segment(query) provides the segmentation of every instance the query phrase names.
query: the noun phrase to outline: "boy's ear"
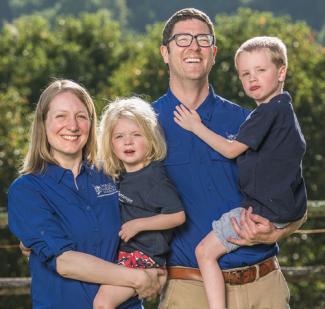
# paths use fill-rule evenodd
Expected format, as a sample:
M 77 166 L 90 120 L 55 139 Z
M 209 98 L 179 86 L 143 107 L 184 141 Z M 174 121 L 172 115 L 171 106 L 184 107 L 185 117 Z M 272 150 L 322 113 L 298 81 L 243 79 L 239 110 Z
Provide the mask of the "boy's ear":
M 285 81 L 287 69 L 286 66 L 282 65 L 284 66 L 282 66 L 279 68 L 278 77 L 279 82 L 283 82 Z

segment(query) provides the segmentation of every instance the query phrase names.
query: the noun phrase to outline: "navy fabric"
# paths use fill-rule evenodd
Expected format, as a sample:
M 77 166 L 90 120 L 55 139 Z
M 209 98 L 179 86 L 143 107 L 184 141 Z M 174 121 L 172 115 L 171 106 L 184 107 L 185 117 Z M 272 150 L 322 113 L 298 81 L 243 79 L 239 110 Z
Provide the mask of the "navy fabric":
M 307 200 L 305 184 L 302 175 L 302 161 L 306 148 L 305 140 L 294 112 L 289 93 L 285 92 L 273 98 L 268 103 L 260 104 L 249 116 L 240 128 L 238 135 L 236 139 L 250 148 L 237 159 L 239 171 L 239 179 L 240 189 L 245 198 L 242 204 L 243 207 L 253 206 L 253 212 L 267 218 L 272 222 L 283 223 L 295 221 L 303 217 L 307 207 Z
M 181 104 L 170 90 L 153 104 L 165 133 L 168 147 L 168 154 L 164 163 L 168 174 L 181 197 L 187 218 L 186 223 L 175 231 L 171 246 L 171 253 L 167 262 L 170 265 L 177 265 L 191 267 L 198 267 L 194 252 L 196 246 L 211 230 L 213 221 L 220 218 L 222 214 L 240 205 L 242 201 L 242 196 L 238 189 L 238 171 L 235 161 L 227 159 L 214 150 L 192 133 L 183 129 L 174 122 L 173 115 L 176 105 Z M 213 131 L 227 138 L 234 138 L 249 112 L 239 106 L 228 101 L 214 93 L 212 87 L 210 87 L 208 96 L 197 110 L 204 124 Z M 226 269 L 254 264 L 276 254 L 278 250 L 277 245 L 257 245 L 250 247 L 242 247 L 235 251 L 221 257 L 219 261 L 221 268 Z
M 61 277 L 56 271 L 56 257 L 68 250 L 73 250 L 87 253 L 111 262 L 115 261 L 119 241 L 118 232 L 120 228 L 120 219 L 117 190 L 111 179 L 84 163 L 79 174 L 75 181 L 71 171 L 54 165 L 49 165 L 44 173 L 36 175 L 30 174 L 22 176 L 15 180 L 9 188 L 8 199 L 8 210 L 9 228 L 26 246 L 32 249 L 29 261 L 29 266 L 32 279 L 31 289 L 33 308 L 38 309 L 52 308 L 50 309 L 92 308 L 92 303 L 98 289 L 98 285 L 65 278 Z M 138 301 L 137 304 L 126 308 L 142 308 Z
M 159 214 L 167 214 L 176 213 L 184 210 L 180 199 L 174 187 L 168 178 L 162 163 L 158 161 L 154 161 L 142 169 L 138 171 L 130 173 L 124 173 L 121 178 L 119 185 L 121 213 L 122 223 L 138 218 L 150 217 Z M 139 250 L 151 257 L 154 261 L 160 265 L 166 265 L 166 255 L 169 250 L 169 244 L 172 237 L 173 229 L 168 230 L 144 231 L 136 235 L 126 243 L 122 242 L 120 246 L 120 250 L 128 252 Z

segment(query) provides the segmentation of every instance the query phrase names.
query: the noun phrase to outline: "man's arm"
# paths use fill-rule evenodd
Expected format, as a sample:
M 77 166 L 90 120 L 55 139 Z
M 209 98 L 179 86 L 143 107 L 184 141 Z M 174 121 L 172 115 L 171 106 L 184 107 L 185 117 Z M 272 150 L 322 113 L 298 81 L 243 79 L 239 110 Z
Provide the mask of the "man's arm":
M 269 220 L 255 214 L 252 214 L 252 210 L 251 206 L 248 210 L 244 210 L 241 214 L 240 223 L 239 223 L 233 218 L 231 223 L 236 232 L 240 238 L 238 239 L 229 238 L 228 240 L 233 243 L 242 246 L 249 246 L 262 243 L 267 244 L 271 244 L 276 242 L 288 236 L 298 229 L 307 219 L 307 210 L 303 218 L 289 224 L 284 228 L 279 229 L 274 226 Z
M 219 135 L 208 128 L 202 123 L 199 114 L 194 110 L 188 110 L 184 105 L 176 106 L 176 111 L 174 111 L 174 119 L 177 124 L 183 128 L 194 133 L 196 135 L 206 143 L 212 148 L 221 154 L 225 157 L 231 159 L 235 158 L 245 151 L 249 148 L 248 146 L 235 140 L 229 140 Z

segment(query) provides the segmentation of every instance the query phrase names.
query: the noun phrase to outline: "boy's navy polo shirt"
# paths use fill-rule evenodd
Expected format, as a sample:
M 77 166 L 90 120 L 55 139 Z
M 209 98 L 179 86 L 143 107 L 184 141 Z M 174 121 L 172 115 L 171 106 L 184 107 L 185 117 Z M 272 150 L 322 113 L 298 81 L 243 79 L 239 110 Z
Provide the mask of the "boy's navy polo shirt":
M 302 161 L 306 148 L 306 144 L 297 119 L 293 109 L 291 96 L 286 91 L 285 93 L 276 96 L 267 103 L 261 104 L 250 114 L 248 118 L 241 126 L 236 140 L 250 147 L 247 151 L 240 156 L 237 160 L 239 171 L 239 178 L 240 188 L 245 198 L 242 205 L 244 207 L 253 206 L 253 212 L 267 218 L 272 222 L 283 223 L 295 221 L 303 217 L 305 213 L 307 205 L 307 201 L 305 184 L 302 175 Z
M 86 164 L 82 165 L 80 173 L 75 182 L 72 172 L 57 166 L 49 164 L 45 172 L 37 175 L 30 174 L 22 176 L 15 180 L 9 188 L 8 197 L 8 212 L 9 228 L 24 244 L 32 249 L 29 261 L 29 266 L 32 279 L 31 295 L 34 309 L 54 308 L 52 309 L 92 308 L 92 303 L 98 289 L 98 285 L 65 278 L 61 277 L 56 271 L 56 257 L 66 251 L 71 250 L 82 252 L 113 262 L 115 261 L 117 249 L 119 241 L 118 232 L 120 228 L 120 219 L 117 190 L 111 179 L 95 169 Z M 127 308 L 142 308 L 140 305 Z
M 175 230 L 168 264 L 190 267 L 198 267 L 195 255 L 195 249 L 197 245 L 212 229 L 212 221 L 217 219 L 224 213 L 240 205 L 242 197 L 238 189 L 237 168 L 234 160 L 227 159 L 214 150 L 192 133 L 183 129 L 174 122 L 173 115 L 176 105 L 181 104 L 169 89 L 166 94 L 157 100 L 154 104 L 160 123 L 164 130 L 168 148 L 167 158 L 164 163 L 169 176 L 175 185 L 182 199 L 186 214 L 186 223 Z M 210 129 L 227 138 L 232 138 L 238 131 L 241 124 L 248 115 L 248 111 L 216 95 L 210 86 L 208 96 L 197 110 L 204 124 Z M 219 260 L 221 268 L 226 269 L 254 264 L 276 254 L 278 250 L 277 245 L 255 245 L 257 246 L 244 247 L 223 256 Z

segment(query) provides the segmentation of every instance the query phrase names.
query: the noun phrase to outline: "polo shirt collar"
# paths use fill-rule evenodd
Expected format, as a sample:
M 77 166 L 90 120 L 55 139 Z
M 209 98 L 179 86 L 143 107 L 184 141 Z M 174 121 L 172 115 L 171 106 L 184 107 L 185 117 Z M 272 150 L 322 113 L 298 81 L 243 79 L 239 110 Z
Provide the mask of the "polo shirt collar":
M 50 163 L 48 163 L 47 166 L 46 170 L 44 171 L 44 175 L 52 177 L 57 183 L 59 183 L 63 180 L 62 179 L 67 172 L 70 172 L 71 174 L 71 171 L 60 166 Z M 85 172 L 91 175 L 92 171 L 92 167 L 90 166 L 86 160 L 82 161 L 79 175 L 83 174 Z
M 209 121 L 211 119 L 214 109 L 214 105 L 216 101 L 216 96 L 214 91 L 211 85 L 209 85 L 209 94 L 198 108 L 197 111 L 200 115 L 201 119 L 205 121 Z M 169 87 L 167 94 L 168 100 L 172 103 L 171 106 L 173 110 L 177 104 L 178 105 L 182 103 L 175 97 L 170 88 Z

